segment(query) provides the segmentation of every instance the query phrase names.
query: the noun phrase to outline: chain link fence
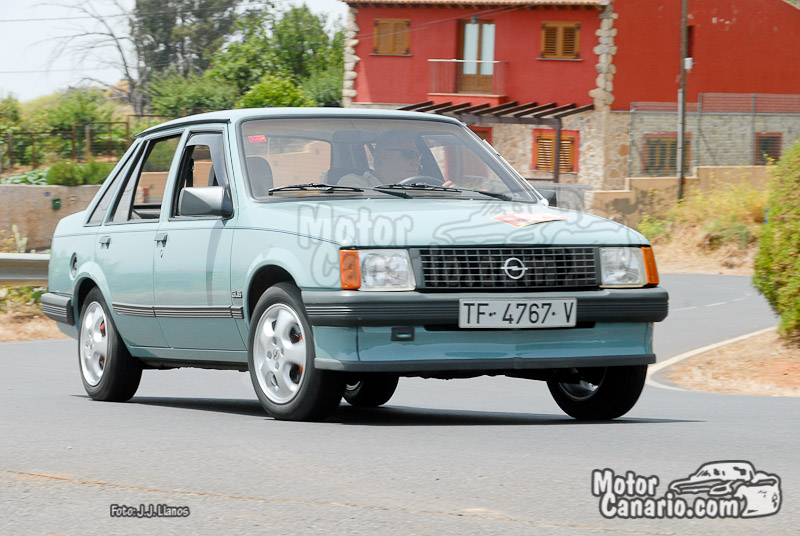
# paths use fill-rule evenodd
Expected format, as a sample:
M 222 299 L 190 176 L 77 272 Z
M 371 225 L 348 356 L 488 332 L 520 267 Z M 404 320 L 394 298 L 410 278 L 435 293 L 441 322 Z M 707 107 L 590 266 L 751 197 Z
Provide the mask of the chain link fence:
M 697 102 L 686 104 L 684 167 L 693 175 L 698 166 L 747 166 L 766 165 L 778 160 L 783 153 L 800 138 L 800 95 L 730 94 L 706 93 L 699 95 Z M 630 156 L 628 164 L 628 176 L 675 176 L 677 169 L 677 141 L 678 103 L 632 102 L 630 113 Z
M 0 173 L 12 170 L 24 170 L 40 168 L 61 160 L 71 160 L 77 162 L 85 162 L 89 160 L 117 160 L 130 145 L 135 134 L 149 127 L 174 118 L 156 115 L 129 114 L 124 121 L 74 123 L 71 130 L 30 131 L 20 131 L 14 128 L 0 134 Z

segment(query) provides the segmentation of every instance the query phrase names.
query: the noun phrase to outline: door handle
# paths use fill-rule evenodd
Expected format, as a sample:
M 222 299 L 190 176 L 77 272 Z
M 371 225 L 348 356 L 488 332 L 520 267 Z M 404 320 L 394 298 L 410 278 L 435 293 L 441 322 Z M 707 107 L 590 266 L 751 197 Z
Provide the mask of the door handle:
M 169 235 L 165 232 L 160 232 L 162 233 L 157 233 L 155 236 L 155 241 L 158 242 L 162 242 L 166 244 L 168 236 Z
M 99 244 L 102 245 L 108 246 L 110 245 L 111 237 L 107 235 L 106 236 L 102 236 L 99 241 Z

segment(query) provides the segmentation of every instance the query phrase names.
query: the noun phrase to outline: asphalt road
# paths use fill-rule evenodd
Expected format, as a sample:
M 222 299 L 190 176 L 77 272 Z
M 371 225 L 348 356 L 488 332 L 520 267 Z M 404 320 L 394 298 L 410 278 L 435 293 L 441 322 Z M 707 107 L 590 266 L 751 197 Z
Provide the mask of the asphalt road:
M 730 396 L 646 388 L 639 403 L 625 418 L 609 423 L 581 424 L 564 417 L 542 383 L 503 378 L 446 381 L 403 379 L 388 408 L 364 411 L 345 405 L 326 423 L 285 423 L 264 417 L 245 373 L 198 370 L 145 371 L 138 395 L 127 404 L 98 403 L 86 398 L 80 381 L 74 340 L 0 344 L 0 509 L 0 534 L 536 534 L 544 532 L 559 534 L 796 534 L 800 525 L 800 470 L 796 465 L 800 400 L 793 398 Z M 670 481 L 688 476 L 704 463 L 719 460 L 748 460 L 759 470 L 780 476 L 784 503 L 778 515 L 756 519 L 604 520 L 591 487 L 592 470 L 606 468 L 660 478 L 656 496 L 663 496 Z M 667 356 L 769 325 L 774 319 L 744 278 L 708 276 L 666 276 L 663 284 L 672 292 L 673 315 L 657 328 L 657 350 Z M 189 517 L 166 519 L 111 518 L 111 504 L 189 506 Z

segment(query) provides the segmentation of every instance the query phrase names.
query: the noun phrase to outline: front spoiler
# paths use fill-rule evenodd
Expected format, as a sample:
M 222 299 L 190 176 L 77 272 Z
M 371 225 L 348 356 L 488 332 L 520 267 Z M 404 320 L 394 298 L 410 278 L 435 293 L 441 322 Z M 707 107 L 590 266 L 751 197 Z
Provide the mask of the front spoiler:
M 362 291 L 303 291 L 302 296 L 310 322 L 316 326 L 354 327 L 363 326 L 383 326 L 458 325 L 459 299 L 488 299 L 492 298 L 531 299 L 577 298 L 577 322 L 658 322 L 664 320 L 668 313 L 668 292 L 660 287 L 635 289 L 604 289 L 592 291 L 557 292 L 479 293 L 366 292 Z
M 426 372 L 483 371 L 501 373 L 511 371 L 538 369 L 562 369 L 566 368 L 619 366 L 652 364 L 656 362 L 656 354 L 638 354 L 640 355 L 602 356 L 585 356 L 570 358 L 522 358 L 500 359 L 460 359 L 381 361 L 358 361 L 348 362 L 322 358 L 315 358 L 315 368 L 335 371 L 364 373 L 371 372 L 413 373 Z

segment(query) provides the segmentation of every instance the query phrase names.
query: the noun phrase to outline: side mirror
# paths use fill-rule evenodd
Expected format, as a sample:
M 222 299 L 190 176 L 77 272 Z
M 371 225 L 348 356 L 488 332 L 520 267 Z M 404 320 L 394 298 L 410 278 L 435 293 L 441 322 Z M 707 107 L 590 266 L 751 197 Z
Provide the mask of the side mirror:
M 213 216 L 226 218 L 232 216 L 233 212 L 233 206 L 231 198 L 227 188 L 220 186 L 210 186 L 206 187 L 187 187 L 182 189 L 179 199 L 178 208 L 178 216 Z
M 547 205 L 553 207 L 557 207 L 557 196 L 555 190 L 547 190 L 539 189 L 538 191 L 544 198 L 547 202 Z

